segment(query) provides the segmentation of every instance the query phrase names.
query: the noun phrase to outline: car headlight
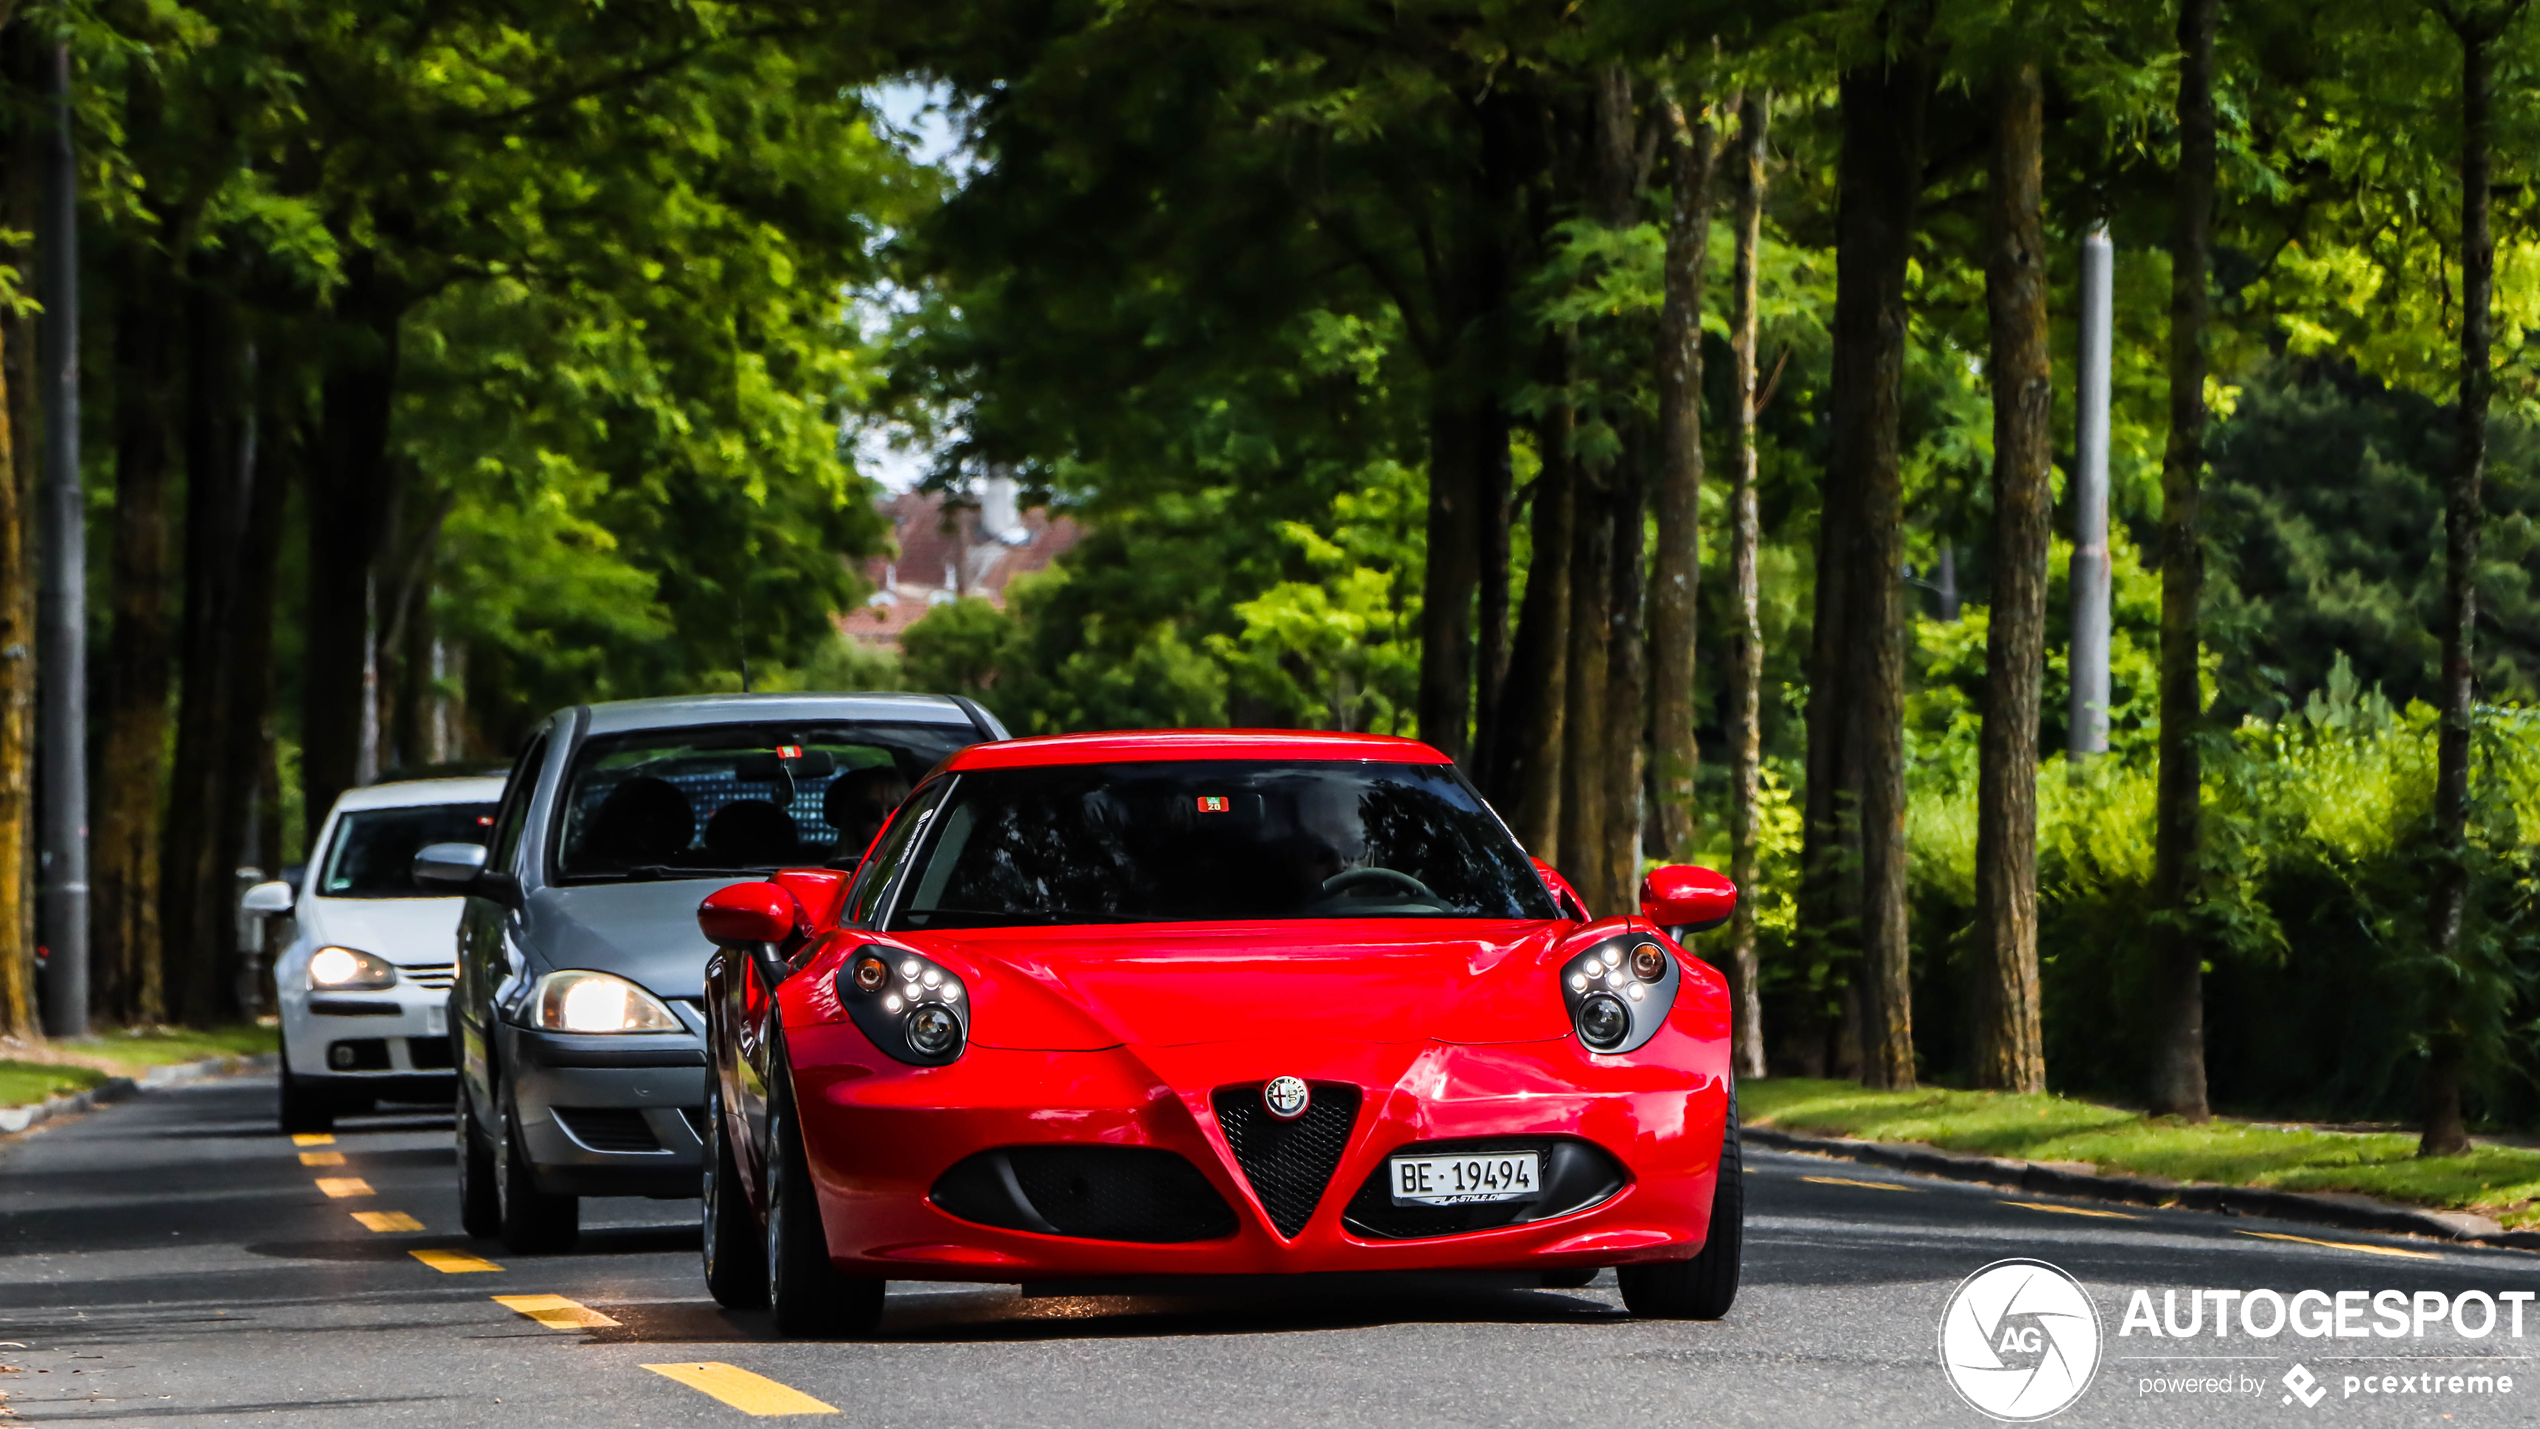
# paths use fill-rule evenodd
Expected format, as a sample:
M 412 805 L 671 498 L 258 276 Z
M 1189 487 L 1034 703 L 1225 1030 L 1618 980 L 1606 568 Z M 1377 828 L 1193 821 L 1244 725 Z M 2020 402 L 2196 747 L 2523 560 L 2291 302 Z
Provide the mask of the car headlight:
M 1644 932 L 1605 939 L 1566 960 L 1560 974 L 1562 995 L 1581 1043 L 1594 1052 L 1609 1055 L 1632 1052 L 1655 1036 L 1671 1007 L 1682 974 L 1676 959 Z
M 548 974 L 538 983 L 533 1000 L 535 1025 L 541 1029 L 577 1033 L 645 1033 L 686 1031 L 686 1026 L 658 998 L 624 978 L 589 970 L 568 970 Z
M 835 977 L 838 998 L 856 1024 L 878 1048 L 898 1060 L 917 1066 L 941 1066 L 958 1058 L 966 1043 L 969 997 L 959 976 L 926 958 L 877 945 L 859 948 Z
M 311 989 L 330 991 L 378 990 L 394 987 L 399 977 L 398 970 L 385 960 L 366 952 L 332 945 L 319 948 L 310 959 L 306 970 Z

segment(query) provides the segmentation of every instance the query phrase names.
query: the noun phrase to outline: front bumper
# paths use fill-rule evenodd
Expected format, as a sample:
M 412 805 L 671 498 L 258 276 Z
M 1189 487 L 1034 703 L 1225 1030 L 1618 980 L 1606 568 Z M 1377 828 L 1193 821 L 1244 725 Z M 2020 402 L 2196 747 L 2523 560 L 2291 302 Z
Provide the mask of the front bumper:
M 594 1035 L 549 1033 L 502 1024 L 501 1056 L 538 1188 L 551 1194 L 679 1198 L 699 1195 L 706 1079 L 703 1041 L 693 1033 Z
M 1571 1039 L 1479 1046 L 1421 1043 L 1228 1044 L 1050 1053 L 973 1047 L 948 1068 L 911 1069 L 879 1057 L 851 1024 L 787 1029 L 807 1149 L 834 1260 L 851 1273 L 906 1279 L 1001 1281 L 1432 1270 L 1541 1271 L 1688 1257 L 1706 1240 L 1728 1096 L 1725 1070 L 1708 1045 L 1671 1029 L 1632 1059 L 1592 1059 Z M 929 1198 L 946 1171 L 981 1150 L 1051 1144 L 1157 1147 L 1193 1164 L 1234 1212 L 1233 1234 L 1176 1245 L 1097 1240 L 994 1227 L 955 1217 Z M 1409 1144 L 1507 1137 L 1577 1137 L 1621 1164 L 1622 1188 L 1591 1206 L 1531 1223 L 1413 1239 L 1374 1239 L 1343 1224 L 1343 1209 L 1391 1153 Z M 1358 1086 L 1363 1098 L 1335 1170 L 1295 1236 L 1281 1235 L 1218 1124 L 1212 1093 L 1284 1075 Z
M 288 1068 L 294 1076 L 338 1088 L 400 1100 L 435 1101 L 452 1097 L 455 1085 L 446 1020 L 448 988 L 403 981 L 390 989 L 360 992 L 288 992 L 278 999 Z

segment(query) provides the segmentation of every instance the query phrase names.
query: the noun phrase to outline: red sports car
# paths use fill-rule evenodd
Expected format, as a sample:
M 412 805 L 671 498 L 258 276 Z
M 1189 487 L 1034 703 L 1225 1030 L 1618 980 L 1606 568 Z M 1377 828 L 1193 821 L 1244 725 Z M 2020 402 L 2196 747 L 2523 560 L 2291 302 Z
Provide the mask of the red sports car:
M 1193 731 L 1075 736 L 978 744 L 946 759 L 902 803 L 853 874 L 795 871 L 722 889 L 704 903 L 710 1062 L 703 1253 L 711 1293 L 726 1306 L 770 1305 L 786 1333 L 860 1333 L 876 1323 L 886 1280 L 1153 1282 L 1203 1275 L 1469 1269 L 1574 1286 L 1615 1265 L 1626 1304 L 1638 1315 L 1717 1318 L 1738 1287 L 1742 1203 L 1724 980 L 1675 939 L 1728 916 L 1736 890 L 1705 869 L 1662 868 L 1643 883 L 1643 916 L 1590 920 L 1558 875 L 1539 868 L 1443 754 L 1409 739 L 1288 732 Z

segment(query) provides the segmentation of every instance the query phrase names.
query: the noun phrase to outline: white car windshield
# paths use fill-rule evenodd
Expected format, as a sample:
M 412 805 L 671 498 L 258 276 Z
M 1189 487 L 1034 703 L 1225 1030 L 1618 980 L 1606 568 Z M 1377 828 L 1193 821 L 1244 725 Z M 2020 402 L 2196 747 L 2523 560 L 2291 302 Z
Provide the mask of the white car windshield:
M 316 890 L 319 896 L 334 898 L 405 898 L 450 896 L 447 890 L 420 886 L 412 879 L 411 866 L 415 854 L 426 845 L 443 842 L 486 843 L 496 805 L 469 803 L 412 806 L 348 811 L 339 816 Z

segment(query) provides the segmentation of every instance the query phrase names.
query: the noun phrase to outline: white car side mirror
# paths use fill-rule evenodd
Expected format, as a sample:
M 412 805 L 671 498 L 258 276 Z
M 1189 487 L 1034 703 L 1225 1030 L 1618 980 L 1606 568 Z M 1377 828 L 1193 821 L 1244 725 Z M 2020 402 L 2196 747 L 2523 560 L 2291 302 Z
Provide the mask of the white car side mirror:
M 249 888 L 241 899 L 241 909 L 247 913 L 265 915 L 287 913 L 293 910 L 295 900 L 292 886 L 287 882 L 277 880 L 259 883 Z

